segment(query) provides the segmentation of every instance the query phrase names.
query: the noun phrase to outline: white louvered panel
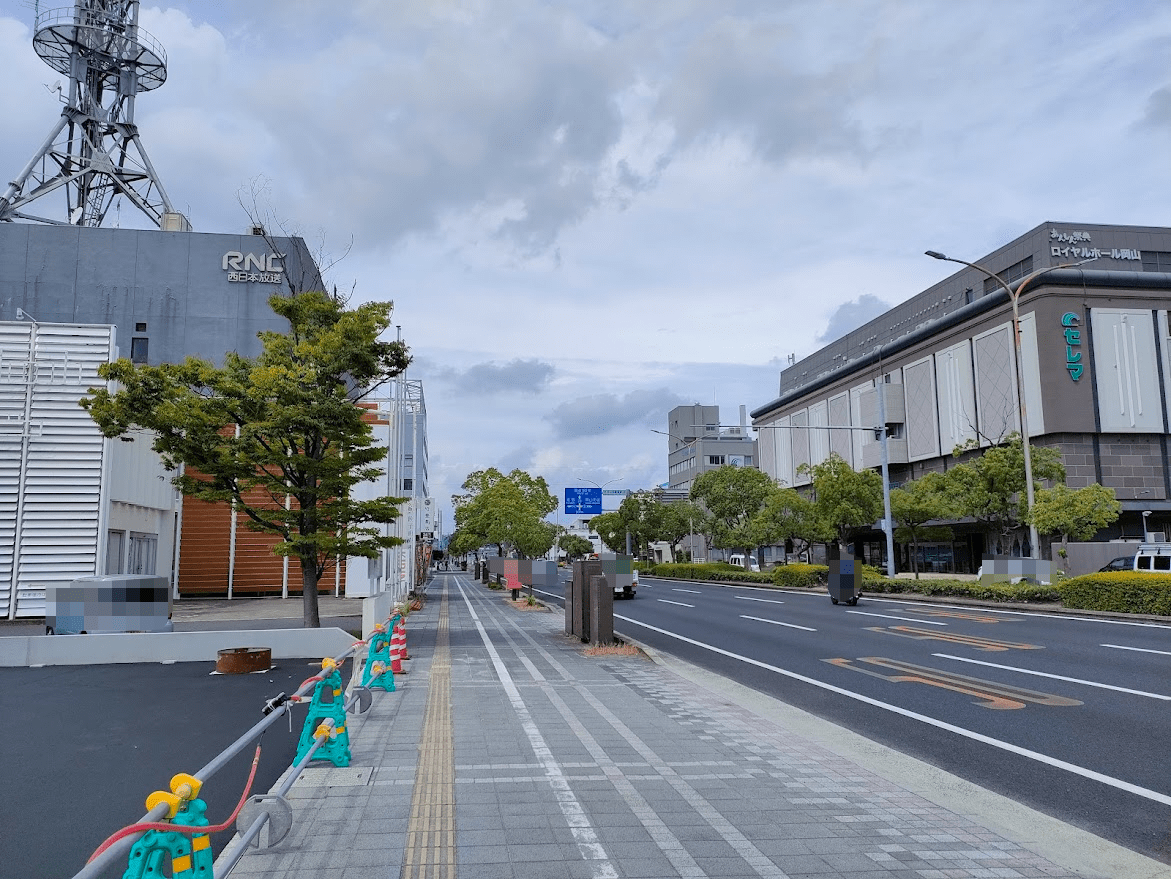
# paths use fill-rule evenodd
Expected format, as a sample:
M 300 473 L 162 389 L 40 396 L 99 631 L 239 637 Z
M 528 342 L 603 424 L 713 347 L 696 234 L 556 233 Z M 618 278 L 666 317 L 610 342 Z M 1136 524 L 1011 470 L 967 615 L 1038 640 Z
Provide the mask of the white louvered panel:
M 7 618 L 11 607 L 11 586 L 16 542 L 15 535 L 22 442 L 24 422 L 31 324 L 20 322 L 0 322 L 0 618 Z
M 100 540 L 99 529 L 103 462 L 105 442 L 86 411 L 78 403 L 90 388 L 103 386 L 96 369 L 109 358 L 110 328 L 51 325 L 37 328 L 27 447 L 24 462 L 24 500 L 16 537 L 16 617 L 26 617 L 44 614 L 44 589 L 48 583 L 64 583 L 96 572 Z M 27 373 L 22 379 L 27 392 Z
M 9 599 L 15 542 L 15 529 L 20 468 L 21 443 L 18 438 L 0 434 L 0 618 L 6 618 L 9 610 Z

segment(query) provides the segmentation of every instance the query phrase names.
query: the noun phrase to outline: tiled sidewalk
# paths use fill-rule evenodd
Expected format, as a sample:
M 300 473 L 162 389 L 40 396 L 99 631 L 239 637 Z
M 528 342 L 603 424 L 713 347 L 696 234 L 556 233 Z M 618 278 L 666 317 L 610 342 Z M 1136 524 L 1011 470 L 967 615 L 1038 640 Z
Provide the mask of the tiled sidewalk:
M 783 720 L 789 710 L 724 680 L 701 674 L 644 655 L 589 657 L 581 643 L 564 635 L 562 613 L 521 612 L 481 585 L 453 575 L 433 580 L 427 607 L 409 618 L 411 662 L 395 693 L 376 693 L 372 710 L 351 722 L 354 761 L 345 769 L 316 764 L 293 786 L 294 830 L 278 847 L 246 855 L 236 875 L 515 879 L 603 879 L 607 877 L 929 879 L 992 877 L 1154 877 L 1167 874 L 1166 867 L 1031 812 L 1019 831 L 1004 828 L 1029 811 L 1015 805 L 983 822 L 974 812 L 981 796 L 965 796 L 966 783 L 947 777 L 948 796 L 970 805 L 954 810 L 924 782 L 904 783 L 911 759 L 891 754 L 904 776 L 892 781 L 879 765 L 869 769 L 811 740 L 807 715 L 794 727 Z M 448 770 L 454 773 L 454 800 L 439 783 Z M 454 837 L 443 831 L 454 814 Z

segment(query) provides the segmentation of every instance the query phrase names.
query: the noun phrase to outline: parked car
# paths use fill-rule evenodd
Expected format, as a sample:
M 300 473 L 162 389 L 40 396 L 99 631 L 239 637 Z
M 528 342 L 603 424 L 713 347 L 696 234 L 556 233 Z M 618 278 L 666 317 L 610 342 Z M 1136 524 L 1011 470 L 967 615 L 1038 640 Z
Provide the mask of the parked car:
M 753 572 L 760 572 L 759 564 L 755 558 L 751 556 L 746 556 L 742 554 L 734 554 L 729 557 L 729 563 Z
M 1132 570 L 1134 566 L 1134 555 L 1127 555 L 1114 558 L 1104 566 L 1099 569 L 1099 572 L 1111 572 Z
M 1171 543 L 1151 543 L 1140 545 L 1133 559 L 1133 570 L 1137 571 L 1161 573 L 1171 573 Z

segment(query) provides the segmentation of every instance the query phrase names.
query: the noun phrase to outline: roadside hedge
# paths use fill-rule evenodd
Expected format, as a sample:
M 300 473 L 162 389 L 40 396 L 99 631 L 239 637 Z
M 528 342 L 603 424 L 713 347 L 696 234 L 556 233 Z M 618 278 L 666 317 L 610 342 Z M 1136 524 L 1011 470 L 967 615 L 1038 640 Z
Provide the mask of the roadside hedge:
M 888 594 L 911 593 L 944 597 L 961 597 L 1000 602 L 1055 602 L 1062 599 L 1058 587 L 1027 584 L 996 583 L 985 586 L 977 581 L 966 581 L 931 578 L 917 580 L 907 579 L 867 578 L 864 572 L 863 589 L 866 594 Z
M 1065 580 L 1058 586 L 1064 606 L 1071 608 L 1128 613 L 1141 613 L 1161 615 L 1171 615 L 1171 574 L 1159 574 L 1129 571 L 1094 573 Z
M 779 587 L 794 588 L 804 588 L 822 585 L 827 582 L 829 568 L 824 565 L 799 563 L 791 563 L 775 567 L 771 573 L 771 577 L 773 584 Z
M 771 574 L 747 571 L 735 565 L 718 563 L 663 563 L 644 570 L 648 576 L 656 576 L 678 579 L 726 581 L 764 583 L 772 583 Z

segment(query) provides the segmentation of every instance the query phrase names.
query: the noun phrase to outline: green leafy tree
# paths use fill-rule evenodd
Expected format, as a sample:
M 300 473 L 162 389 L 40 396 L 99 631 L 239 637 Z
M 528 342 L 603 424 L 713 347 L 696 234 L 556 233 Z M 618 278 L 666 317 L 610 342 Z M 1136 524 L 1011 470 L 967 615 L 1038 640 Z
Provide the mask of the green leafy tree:
M 522 555 L 532 557 L 543 555 L 552 545 L 555 535 L 555 526 L 542 520 L 557 508 L 557 497 L 550 493 L 543 477 L 534 477 L 522 470 L 515 469 L 506 476 L 494 468 L 469 473 L 462 486 L 465 493 L 452 496 L 457 534 L 465 532 L 460 538 L 462 545 L 496 545 L 498 555 L 504 555 L 507 548 L 512 548 Z
M 660 511 L 658 518 L 659 527 L 655 539 L 668 542 L 672 548 L 672 552 L 676 551 L 683 538 L 692 535 L 705 535 L 710 529 L 709 522 L 710 518 L 705 510 L 697 504 L 687 501 L 664 503 L 659 499 Z
M 782 487 L 773 492 L 765 501 L 764 505 L 751 522 L 753 540 L 758 545 L 778 545 L 790 540 L 794 541 L 794 549 L 799 553 L 805 550 L 814 541 L 827 538 L 819 532 L 820 523 L 815 514 L 814 504 L 791 487 Z
M 381 533 L 378 525 L 395 521 L 402 498 L 356 499 L 353 489 L 381 474 L 387 450 L 374 444 L 372 432 L 358 403 L 378 386 L 402 372 L 411 361 L 404 343 L 379 341 L 390 322 L 391 303 L 367 303 L 348 311 L 343 303 L 323 292 L 303 292 L 269 297 L 271 309 L 290 323 L 289 332 L 262 331 L 263 352 L 255 359 L 229 353 L 222 368 L 193 357 L 180 364 L 144 365 L 121 359 L 98 369 L 101 377 L 119 384 L 119 390 L 93 389 L 82 403 L 106 437 L 122 436 L 139 427 L 154 432 L 153 446 L 169 469 L 187 468 L 173 480 L 184 495 L 208 502 L 232 502 L 247 518 L 247 528 L 279 536 L 273 551 L 301 562 L 304 626 L 320 626 L 317 585 L 327 566 L 348 555 L 376 558 L 381 550 L 402 542 Z
M 566 559 L 571 562 L 579 558 L 583 558 L 593 552 L 593 545 L 589 540 L 578 535 L 568 534 L 560 536 L 559 545 L 560 549 L 565 552 Z
M 950 495 L 947 491 L 946 477 L 941 473 L 926 473 L 903 487 L 890 491 L 892 517 L 896 525 L 895 538 L 903 543 L 912 542 L 912 567 L 916 579 L 919 579 L 918 559 L 920 540 L 950 540 L 954 531 L 948 526 L 927 524 L 934 521 L 953 517 Z
M 752 522 L 777 487 L 768 475 L 754 468 L 726 466 L 700 474 L 693 482 L 690 494 L 691 500 L 700 502 L 710 513 L 713 544 L 718 548 L 750 552 L 758 546 L 757 536 L 752 527 Z
M 589 526 L 599 537 L 604 545 L 613 552 L 625 552 L 625 544 L 626 526 L 624 520 L 617 511 L 609 511 L 594 517 L 590 520 Z
M 950 468 L 946 474 L 946 489 L 956 517 L 974 517 L 990 534 L 1005 540 L 1026 522 L 1028 514 L 1023 451 L 1020 434 L 1014 432 L 1002 444 L 989 447 L 974 457 Z M 1039 487 L 1037 480 L 1063 482 L 1066 475 L 1058 449 L 1032 445 L 1031 452 L 1035 489 Z M 972 442 L 956 448 L 954 454 L 959 457 L 976 449 Z
M 879 474 L 872 470 L 855 471 L 838 455 L 833 454 L 817 465 L 802 465 L 801 471 L 811 475 L 814 497 L 813 502 L 818 534 L 845 544 L 850 543 L 859 531 L 867 530 L 883 516 L 882 480 Z
M 1095 483 L 1076 490 L 1071 489 L 1062 483 L 1048 489 L 1041 489 L 1036 493 L 1034 508 L 1031 512 L 1033 523 L 1041 534 L 1060 535 L 1061 539 L 1060 555 L 1063 559 L 1067 557 L 1067 545 L 1070 538 L 1080 541 L 1090 540 L 1098 531 L 1114 523 L 1118 518 L 1122 509 L 1121 503 L 1116 499 L 1114 489 Z
M 638 491 L 626 496 L 619 508 L 618 514 L 626 531 L 630 533 L 635 555 L 645 558 L 649 555 L 649 542 L 661 539 L 664 525 L 665 505 L 658 501 L 652 493 L 647 491 Z
M 449 538 L 447 551 L 450 556 L 457 557 L 473 554 L 478 562 L 479 551 L 484 544 L 477 536 L 467 529 L 457 529 Z

